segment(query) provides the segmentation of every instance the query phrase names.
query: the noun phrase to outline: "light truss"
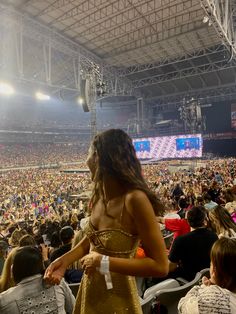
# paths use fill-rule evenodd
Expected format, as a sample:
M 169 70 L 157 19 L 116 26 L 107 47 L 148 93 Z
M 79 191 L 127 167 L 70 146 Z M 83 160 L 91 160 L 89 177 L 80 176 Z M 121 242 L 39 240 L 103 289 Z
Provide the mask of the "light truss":
M 214 72 L 236 67 L 236 60 L 232 60 L 231 62 L 227 62 L 224 60 L 225 61 L 210 62 L 210 63 L 198 66 L 193 66 L 182 69 L 180 69 L 164 74 L 160 74 L 150 77 L 133 81 L 133 84 L 134 88 L 138 88 L 148 86 L 154 85 L 159 83 L 168 82 L 179 79 L 183 79 L 200 75 Z
M 236 84 L 226 84 L 221 86 L 197 89 L 191 91 L 175 93 L 170 95 L 165 95 L 146 98 L 146 102 L 152 104 L 157 107 L 161 106 L 161 108 L 165 108 L 167 110 L 173 108 L 173 106 L 179 107 L 180 104 L 182 104 L 184 98 L 188 97 L 189 98 L 194 98 L 199 100 L 203 104 L 209 103 L 215 101 L 220 101 L 236 99 Z
M 106 64 L 103 60 L 94 54 L 88 51 L 80 45 L 76 43 L 57 32 L 29 17 L 9 7 L 0 4 L 0 38 L 1 58 L 0 62 L 2 73 L 7 73 L 12 76 L 29 82 L 42 84 L 44 83 L 51 87 L 79 92 L 80 81 L 80 77 L 91 71 L 95 72 L 99 79 L 106 81 L 108 85 L 108 92 L 112 95 L 132 94 L 132 83 L 127 79 L 119 78 L 117 70 L 111 66 Z M 17 65 L 13 72 L 12 69 L 16 59 Z M 11 67 L 11 72 L 7 67 Z
M 236 45 L 235 41 L 236 39 L 233 20 L 234 5 L 232 0 L 200 0 L 203 8 L 205 12 L 206 16 L 209 20 L 209 23 L 211 23 L 224 44 L 226 45 L 234 57 L 236 56 Z
M 124 76 L 126 77 L 134 74 L 143 72 L 148 71 L 153 69 L 157 69 L 164 66 L 169 65 L 173 65 L 187 61 L 191 62 L 192 61 L 202 57 L 209 57 L 212 55 L 221 53 L 223 54 L 227 54 L 228 52 L 227 48 L 223 45 L 215 45 L 217 46 L 197 50 L 192 52 L 186 53 L 185 55 L 176 57 L 171 59 L 167 57 L 162 59 L 158 62 L 141 65 L 136 65 L 131 67 L 125 68 L 120 68 L 119 70 L 119 74 L 122 78 Z

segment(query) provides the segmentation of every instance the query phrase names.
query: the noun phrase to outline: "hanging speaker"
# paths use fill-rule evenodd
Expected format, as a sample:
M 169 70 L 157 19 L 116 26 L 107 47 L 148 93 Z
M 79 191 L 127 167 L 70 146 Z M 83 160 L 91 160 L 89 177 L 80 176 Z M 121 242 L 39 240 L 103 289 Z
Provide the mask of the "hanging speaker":
M 83 100 L 82 104 L 83 110 L 84 112 L 88 112 L 90 111 L 88 106 L 86 94 L 86 79 L 81 79 L 80 86 L 80 96 Z

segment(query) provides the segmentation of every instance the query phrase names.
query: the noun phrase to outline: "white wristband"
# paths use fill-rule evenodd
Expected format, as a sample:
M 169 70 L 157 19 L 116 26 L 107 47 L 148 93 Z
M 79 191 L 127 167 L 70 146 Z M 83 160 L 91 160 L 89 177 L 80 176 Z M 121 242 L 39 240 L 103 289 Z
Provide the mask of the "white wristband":
M 107 256 L 103 255 L 101 260 L 100 265 L 99 271 L 103 276 L 104 274 L 107 289 L 112 289 L 113 287 L 110 271 L 109 273 L 109 256 Z
M 103 255 L 100 263 L 100 267 L 99 269 L 100 273 L 104 275 L 109 273 L 109 256 Z
M 105 277 L 106 286 L 108 290 L 113 288 L 113 286 L 110 271 L 109 273 L 104 275 Z

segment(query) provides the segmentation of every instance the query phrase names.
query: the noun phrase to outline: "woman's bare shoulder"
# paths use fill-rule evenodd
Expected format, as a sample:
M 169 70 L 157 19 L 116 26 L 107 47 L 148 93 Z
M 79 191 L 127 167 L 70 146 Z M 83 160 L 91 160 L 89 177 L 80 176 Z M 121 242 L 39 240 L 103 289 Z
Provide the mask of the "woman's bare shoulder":
M 133 189 L 135 190 L 130 190 L 126 195 L 127 202 L 128 201 L 137 200 L 144 199 L 148 199 L 148 198 L 145 192 L 141 190 L 137 189 Z
M 152 208 L 151 204 L 145 192 L 141 190 L 136 189 L 128 192 L 126 196 L 126 205 L 128 212 L 133 213 L 134 210 L 137 215 L 137 211 L 141 210 L 142 211 L 148 208 L 149 206 L 151 210 Z

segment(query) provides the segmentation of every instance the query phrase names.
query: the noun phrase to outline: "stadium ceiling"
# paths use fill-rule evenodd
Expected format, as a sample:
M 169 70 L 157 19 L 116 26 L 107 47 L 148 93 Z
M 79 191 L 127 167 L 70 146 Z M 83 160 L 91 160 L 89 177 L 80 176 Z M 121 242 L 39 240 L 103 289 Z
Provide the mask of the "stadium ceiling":
M 172 102 L 179 101 L 187 95 L 194 97 L 208 97 L 209 101 L 218 97 L 233 97 L 236 93 L 234 86 L 236 82 L 236 0 L 46 0 L 42 1 L 28 0 L 16 0 L 8 1 L 0 0 L 1 68 L 1 72 L 16 76 L 28 82 L 44 82 L 58 90 L 64 89 L 74 91 L 78 90 L 80 76 L 92 69 L 98 72 L 101 78 L 107 80 L 109 84 L 109 91 L 111 95 L 131 95 L 142 96 L 154 103 L 166 104 Z

